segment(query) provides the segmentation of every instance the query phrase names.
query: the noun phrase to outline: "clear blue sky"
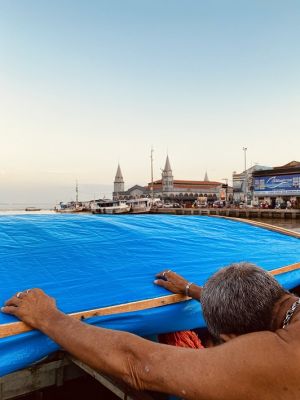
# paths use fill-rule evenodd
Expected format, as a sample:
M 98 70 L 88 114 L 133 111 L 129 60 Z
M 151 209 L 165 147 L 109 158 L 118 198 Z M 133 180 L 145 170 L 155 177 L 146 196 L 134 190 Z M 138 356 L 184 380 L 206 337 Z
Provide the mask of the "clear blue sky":
M 104 1 L 50 0 L 20 0 L 8 1 L 0 0 L 0 199 L 12 190 L 15 196 L 25 185 L 30 185 L 33 198 L 39 197 L 41 185 L 56 188 L 73 185 L 76 178 L 83 184 L 111 184 L 119 160 L 127 186 L 135 183 L 144 184 L 150 179 L 150 149 L 153 144 L 155 151 L 155 178 L 159 178 L 168 151 L 176 179 L 203 179 L 206 169 L 210 179 L 230 178 L 234 170 L 241 171 L 243 167 L 243 146 L 248 147 L 248 166 L 254 163 L 275 166 L 300 158 L 300 78 L 300 1 L 186 0 L 110 0 Z M 58 188 L 54 196 L 61 196 Z

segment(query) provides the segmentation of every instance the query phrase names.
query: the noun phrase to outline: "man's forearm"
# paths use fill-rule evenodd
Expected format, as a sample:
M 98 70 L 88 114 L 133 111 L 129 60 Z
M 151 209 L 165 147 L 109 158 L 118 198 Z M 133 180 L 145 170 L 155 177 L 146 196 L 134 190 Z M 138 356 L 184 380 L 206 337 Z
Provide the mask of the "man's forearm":
M 202 287 L 199 286 L 193 283 L 193 284 L 190 285 L 188 292 L 189 296 L 196 300 L 200 301 L 201 294 L 202 290 Z
M 122 380 L 131 386 L 139 390 L 150 390 L 183 396 L 187 399 L 202 399 L 193 387 L 187 383 L 187 373 L 189 368 L 182 369 L 182 365 L 188 365 L 194 361 L 186 354 L 195 355 L 198 351 L 160 344 L 149 341 L 132 334 L 124 332 L 95 327 L 84 323 L 56 310 L 36 327 L 51 338 L 65 350 L 94 369 Z
M 84 323 L 56 310 L 47 321 L 41 323 L 40 330 L 50 337 L 64 349 L 79 359 L 95 369 L 122 379 L 128 383 L 135 386 L 143 386 L 143 382 L 134 382 L 140 379 L 135 376 L 133 365 L 137 366 L 139 363 L 136 353 L 142 348 L 147 347 L 147 341 L 129 333 L 94 327 Z

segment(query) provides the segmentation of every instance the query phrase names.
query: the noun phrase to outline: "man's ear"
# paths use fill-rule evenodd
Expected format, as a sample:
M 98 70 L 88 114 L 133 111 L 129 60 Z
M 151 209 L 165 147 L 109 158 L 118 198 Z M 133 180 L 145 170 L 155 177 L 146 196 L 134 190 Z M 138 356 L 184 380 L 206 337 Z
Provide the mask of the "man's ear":
M 226 342 L 237 337 L 239 335 L 233 334 L 220 334 L 220 338 L 225 342 Z

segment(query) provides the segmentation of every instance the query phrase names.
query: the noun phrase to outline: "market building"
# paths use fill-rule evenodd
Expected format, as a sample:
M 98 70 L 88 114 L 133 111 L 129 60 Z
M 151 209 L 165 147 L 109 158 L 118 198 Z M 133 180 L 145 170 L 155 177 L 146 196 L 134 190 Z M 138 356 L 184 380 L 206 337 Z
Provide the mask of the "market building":
M 285 165 L 269 169 L 261 170 L 253 172 L 253 192 L 255 199 L 259 202 L 268 202 L 273 208 L 281 204 L 281 203 L 286 204 L 290 203 L 293 208 L 300 208 L 300 162 L 296 161 L 292 161 Z
M 246 202 L 249 204 L 253 203 L 254 197 L 253 175 L 256 171 L 265 170 L 269 170 L 270 167 L 259 165 L 257 164 L 253 166 L 240 173 L 233 172 L 232 178 L 233 186 L 233 199 L 235 203 L 242 202 Z
M 173 172 L 170 163 L 169 157 L 167 156 L 161 179 L 153 181 L 153 187 L 151 182 L 145 187 L 138 185 L 133 186 L 126 191 L 118 190 L 121 188 L 120 183 L 124 183 L 123 177 L 119 165 L 115 179 L 114 186 L 113 198 L 128 199 L 142 197 L 151 197 L 153 192 L 154 197 L 164 199 L 162 200 L 182 203 L 183 202 L 192 202 L 199 198 L 203 198 L 206 197 L 208 201 L 225 200 L 232 200 L 232 188 L 223 182 L 209 181 L 207 173 L 206 173 L 203 181 L 181 180 L 174 179 Z

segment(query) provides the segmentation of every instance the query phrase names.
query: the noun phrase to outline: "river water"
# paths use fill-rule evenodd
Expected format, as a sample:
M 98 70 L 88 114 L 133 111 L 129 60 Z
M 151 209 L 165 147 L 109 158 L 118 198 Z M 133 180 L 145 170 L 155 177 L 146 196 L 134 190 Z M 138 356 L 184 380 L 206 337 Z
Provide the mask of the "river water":
M 283 220 L 275 218 L 276 219 L 266 218 L 260 219 L 258 218 L 254 218 L 256 219 L 252 219 L 252 220 L 276 226 L 291 230 L 298 232 L 300 232 L 300 220 L 295 220 L 287 219 Z

